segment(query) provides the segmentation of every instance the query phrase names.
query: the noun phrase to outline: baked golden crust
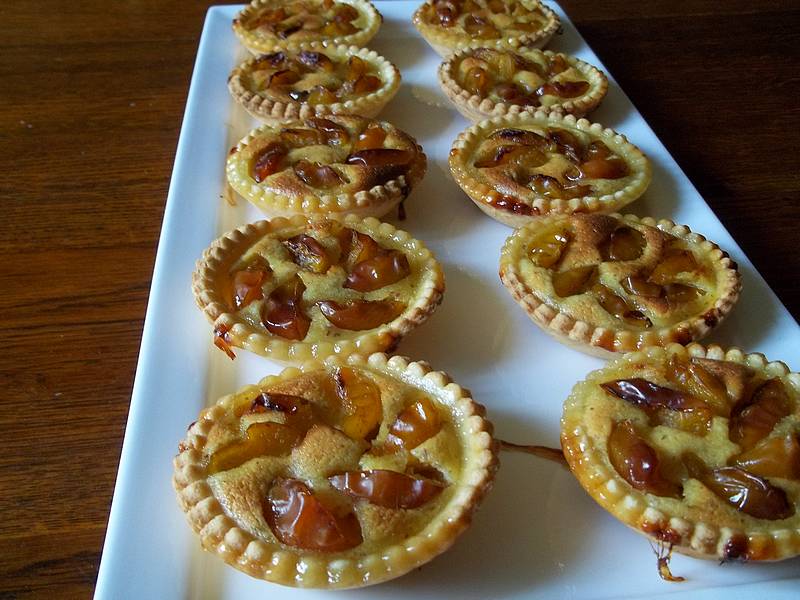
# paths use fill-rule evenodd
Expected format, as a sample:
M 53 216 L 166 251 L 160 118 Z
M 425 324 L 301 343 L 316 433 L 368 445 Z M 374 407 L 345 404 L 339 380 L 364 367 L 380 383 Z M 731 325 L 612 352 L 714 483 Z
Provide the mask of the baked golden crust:
M 485 47 L 514 49 L 524 47 L 532 48 L 544 46 L 560 27 L 560 19 L 549 7 L 535 0 L 429 0 L 417 9 L 412 18 L 414 25 L 435 51 L 444 57 L 455 51 L 472 47 Z
M 234 346 L 283 362 L 297 362 L 333 355 L 366 354 L 395 348 L 406 333 L 423 323 L 440 303 L 445 285 L 440 265 L 425 246 L 406 232 L 372 218 L 347 217 L 341 222 L 317 218 L 309 219 L 297 216 L 290 219 L 280 218 L 245 225 L 222 236 L 205 251 L 193 276 L 193 290 L 198 305 L 215 328 L 216 343 L 224 349 Z M 367 290 L 350 284 L 359 263 L 350 260 L 345 244 L 354 252 L 362 242 L 376 247 L 377 253 L 406 262 L 405 270 Z M 296 303 L 305 333 L 285 334 L 279 334 L 267 326 L 269 319 L 267 312 L 273 293 L 292 283 L 298 277 L 304 286 Z M 371 303 L 354 315 L 358 319 L 368 307 L 382 308 L 378 316 L 371 316 L 375 326 L 365 327 L 360 320 L 358 329 L 340 327 L 323 314 L 320 303 L 325 301 L 346 305 L 361 302 Z M 237 273 L 248 270 L 265 273 L 249 287 L 244 285 L 237 301 L 235 286 Z M 362 234 L 356 242 L 348 241 L 353 231 Z M 301 241 L 298 236 L 311 236 L 312 240 Z M 290 251 L 291 239 L 298 240 Z
M 741 408 L 762 382 L 774 380 L 771 384 L 783 388 L 793 409 L 778 421 L 768 438 L 772 439 L 800 429 L 800 375 L 793 373 L 781 362 L 768 362 L 762 354 L 745 354 L 736 347 L 726 351 L 716 346 L 704 347 L 696 343 L 685 348 L 674 343 L 666 348 L 650 348 L 621 357 L 576 385 L 564 405 L 561 439 L 564 454 L 573 473 L 596 502 L 628 526 L 683 553 L 703 558 L 730 560 L 779 560 L 800 554 L 800 514 L 796 509 L 800 500 L 800 482 L 795 478 L 768 477 L 763 485 L 774 488 L 770 495 L 784 513 L 752 516 L 760 507 L 751 503 L 755 495 L 741 489 L 738 497 L 730 487 L 731 501 L 706 478 L 712 472 L 721 481 L 724 473 L 735 473 L 731 465 L 741 464 L 741 442 L 733 441 L 733 425 L 744 413 Z M 675 369 L 685 369 L 689 364 L 704 378 L 711 378 L 711 386 L 694 387 L 708 394 L 715 386 L 722 391 L 722 408 L 732 411 L 729 417 L 716 411 L 703 435 L 653 422 L 646 410 L 607 391 L 601 385 L 639 377 L 678 392 L 696 403 L 699 396 L 692 395 L 689 388 L 676 384 Z M 674 497 L 635 487 L 619 472 L 609 455 L 617 451 L 611 441 L 611 433 L 621 423 L 628 423 L 653 450 L 656 458 L 650 470 L 680 486 Z M 687 471 L 686 462 L 691 455 L 698 457 L 701 473 Z
M 598 106 L 607 93 L 608 83 L 605 75 L 595 67 L 569 55 L 535 49 L 519 48 L 513 51 L 487 48 L 471 48 L 458 52 L 442 63 L 437 74 L 443 90 L 462 115 L 473 121 L 540 108 L 583 116 Z
M 450 152 L 449 163 L 454 179 L 479 208 L 494 219 L 513 227 L 519 227 L 549 213 L 609 213 L 631 203 L 645 192 L 651 180 L 651 166 L 645 155 L 622 135 L 599 124 L 556 112 L 535 111 L 491 118 L 469 127 L 457 137 Z
M 204 548 L 219 555 L 225 562 L 252 576 L 285 585 L 320 588 L 350 588 L 375 584 L 404 574 L 444 552 L 470 523 L 474 512 L 491 486 L 497 466 L 497 446 L 483 408 L 444 373 L 432 371 L 428 364 L 374 353 L 368 359 L 355 354 L 346 360 L 331 356 L 325 363 L 311 362 L 266 378 L 254 386 L 248 386 L 205 409 L 190 428 L 174 462 L 173 482 L 180 504 Z M 282 539 L 267 516 L 268 491 L 280 477 L 303 481 L 324 502 L 354 512 L 360 526 L 360 542 L 349 548 L 330 551 L 304 549 L 301 544 Z M 311 409 L 326 424 L 313 426 L 290 450 L 230 461 L 221 468 L 218 457 L 258 421 L 268 420 L 288 423 L 291 418 L 269 410 L 253 411 L 259 396 L 269 398 L 269 394 L 288 394 Z M 353 469 L 381 469 L 403 473 L 439 473 L 442 492 L 415 508 L 385 508 L 366 500 L 352 500 L 331 486 L 329 477 Z M 340 376 L 342 369 L 378 392 L 381 408 L 380 427 L 374 440 L 362 439 L 347 428 L 338 413 Z M 440 419 L 439 430 L 414 447 L 393 447 L 388 454 L 377 450 L 391 443 L 392 425 L 412 403 L 424 399 Z
M 229 90 L 234 99 L 256 118 L 273 125 L 295 120 L 338 113 L 347 113 L 374 118 L 396 94 L 400 84 L 400 73 L 394 65 L 374 51 L 354 46 L 323 46 L 319 44 L 312 44 L 303 50 L 291 52 L 278 52 L 253 58 L 242 63 L 233 70 L 228 81 Z M 281 74 L 285 76 L 288 71 L 291 75 L 287 84 L 274 84 L 274 75 Z
M 541 218 L 514 232 L 503 247 L 500 262 L 500 278 L 515 299 L 537 325 L 560 342 L 590 354 L 606 357 L 650 346 L 663 346 L 673 342 L 686 344 L 699 339 L 720 323 L 735 305 L 741 288 L 741 279 L 735 263 L 719 247 L 688 228 L 670 221 L 615 215 L 554 215 Z M 609 243 L 625 244 L 625 236 L 632 249 L 619 247 L 615 254 Z
M 226 168 L 228 182 L 233 189 L 269 216 L 314 215 L 335 215 L 382 216 L 403 201 L 425 174 L 427 161 L 422 149 L 411 136 L 390 124 L 352 115 L 330 115 L 285 123 L 281 126 L 265 125 L 254 130 L 241 140 L 228 157 Z M 319 174 L 308 170 L 316 165 Z
M 294 51 L 307 47 L 312 44 L 365 46 L 376 34 L 383 18 L 369 0 L 253 0 L 233 20 L 233 30 L 240 41 L 253 55 L 282 49 Z

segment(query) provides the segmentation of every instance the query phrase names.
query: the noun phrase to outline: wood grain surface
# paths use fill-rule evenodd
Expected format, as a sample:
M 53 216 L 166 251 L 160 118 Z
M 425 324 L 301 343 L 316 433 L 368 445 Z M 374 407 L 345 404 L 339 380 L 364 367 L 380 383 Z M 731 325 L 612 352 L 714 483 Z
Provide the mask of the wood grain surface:
M 5 343 L 0 366 L 0 598 L 89 597 L 93 592 L 121 447 L 163 209 L 199 36 L 207 6 L 197 1 L 64 2 L 50 1 L 4 2 L 0 8 L 0 290 L 0 322 Z M 562 4 L 587 40 L 796 319 L 800 313 L 798 241 L 800 186 L 800 77 L 797 62 L 800 45 L 800 5 L 790 0 L 649 0 L 562 0 Z

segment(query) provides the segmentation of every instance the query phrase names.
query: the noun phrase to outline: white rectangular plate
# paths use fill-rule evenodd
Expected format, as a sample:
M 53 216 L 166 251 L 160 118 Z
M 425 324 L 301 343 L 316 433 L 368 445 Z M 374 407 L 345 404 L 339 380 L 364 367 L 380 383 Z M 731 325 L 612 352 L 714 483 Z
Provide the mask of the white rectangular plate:
M 277 365 L 241 350 L 233 363 L 211 345 L 211 328 L 193 303 L 189 277 L 203 249 L 222 232 L 261 216 L 243 200 L 233 207 L 223 201 L 225 152 L 255 124 L 230 100 L 225 83 L 230 70 L 244 55 L 229 26 L 238 7 L 211 7 L 203 31 L 178 148 L 156 263 L 123 450 L 96 592 L 98 599 L 246 598 L 301 599 L 331 597 L 329 593 L 285 588 L 250 578 L 203 551 L 178 508 L 170 482 L 173 457 L 188 425 L 205 405 L 243 385 L 280 370 Z M 399 94 L 380 116 L 416 136 L 429 156 L 428 175 L 407 202 L 409 218 L 399 225 L 424 241 L 443 263 L 448 284 L 444 302 L 430 321 L 403 341 L 399 352 L 447 371 L 487 407 L 499 437 L 515 442 L 557 445 L 561 407 L 573 384 L 604 363 L 558 344 L 533 325 L 500 284 L 497 274 L 499 249 L 511 230 L 480 213 L 450 178 L 446 160 L 452 141 L 468 124 L 447 102 L 435 78 L 440 60 L 413 28 L 409 19 L 418 2 L 376 2 L 386 21 L 371 46 L 396 64 L 404 77 Z M 627 529 L 595 504 L 565 469 L 529 456 L 504 454 L 495 486 L 472 525 L 450 551 L 417 571 L 384 585 L 346 593 L 349 598 L 600 598 L 643 597 L 676 592 L 695 596 L 732 598 L 768 591 L 771 597 L 797 595 L 799 560 L 759 565 L 723 565 L 675 555 L 672 570 L 688 581 L 670 585 L 657 578 L 655 558 L 645 538 Z M 760 352 L 799 368 L 800 329 L 724 228 L 612 78 L 607 99 L 591 118 L 624 133 L 650 156 L 654 165 L 653 184 L 644 197 L 629 207 L 627 212 L 671 219 L 705 235 L 727 250 L 740 265 L 745 285 L 740 304 L 708 341 Z M 557 5 L 564 31 L 549 46 L 604 68 Z

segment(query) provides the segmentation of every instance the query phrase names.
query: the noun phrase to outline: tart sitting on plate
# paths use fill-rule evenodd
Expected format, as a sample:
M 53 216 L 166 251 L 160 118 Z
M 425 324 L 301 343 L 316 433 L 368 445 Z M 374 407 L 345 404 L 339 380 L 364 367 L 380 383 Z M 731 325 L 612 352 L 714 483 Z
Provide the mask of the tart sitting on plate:
M 231 94 L 252 116 L 271 124 L 279 124 L 289 120 L 302 119 L 334 113 L 350 113 L 372 118 L 395 96 L 400 84 L 400 74 L 396 67 L 376 52 L 355 47 L 336 46 L 332 47 L 313 46 L 298 52 L 280 51 L 253 58 L 241 64 L 232 71 L 227 84 Z
M 553 11 L 537 0 L 430 0 L 418 7 L 413 16 L 413 23 L 421 34 L 437 53 L 444 57 L 458 50 L 471 47 L 488 47 L 512 49 L 523 47 L 543 47 L 560 27 L 560 21 Z
M 191 425 L 174 462 L 173 482 L 181 506 L 205 548 L 248 575 L 284 585 L 317 588 L 350 588 L 374 584 L 403 575 L 444 552 L 469 525 L 474 512 L 491 486 L 497 466 L 497 447 L 483 408 L 443 373 L 432 371 L 427 364 L 375 353 L 367 359 L 356 354 L 346 361 L 336 358 L 288 369 L 221 399 Z
M 716 245 L 685 227 L 668 221 L 616 215 L 555 215 L 542 218 L 514 232 L 507 240 L 500 258 L 500 278 L 515 299 L 537 325 L 562 343 L 591 354 L 607 357 L 649 346 L 662 346 L 672 342 L 686 344 L 699 339 L 723 320 L 738 299 L 741 283 L 736 264 Z
M 317 43 L 365 46 L 377 32 L 382 21 L 382 17 L 369 0 L 254 0 L 239 13 L 233 22 L 233 29 L 242 44 L 254 54 L 284 50 L 296 50 Z
M 440 303 L 444 289 L 444 277 L 439 264 L 424 245 L 405 232 L 371 218 L 348 217 L 342 221 L 296 217 L 290 219 L 281 218 L 245 225 L 222 236 L 205 251 L 193 276 L 193 289 L 197 303 L 214 326 L 215 344 L 233 358 L 232 345 L 276 360 L 296 362 L 336 354 L 367 353 L 393 349 L 407 332 L 424 322 Z
M 651 180 L 651 164 L 641 151 L 620 134 L 599 124 L 554 112 L 538 111 L 534 113 L 525 112 L 485 120 L 467 129 L 457 137 L 450 152 L 449 163 L 454 179 L 480 209 L 493 218 L 512 227 L 518 227 L 549 213 L 608 213 L 627 205 L 643 194 Z
M 226 164 L 227 179 L 232 188 L 269 216 L 312 215 L 336 215 L 382 216 L 402 202 L 425 174 L 427 162 L 422 149 L 411 136 L 388 123 L 351 115 L 327 115 L 273 126 L 265 125 L 250 132 L 231 152 Z
M 439 80 L 444 92 L 466 118 L 476 121 L 539 107 L 581 116 L 596 108 L 606 95 L 608 84 L 605 75 L 594 67 L 572 56 L 534 49 L 518 49 L 514 51 L 502 49 L 474 48 L 459 52 L 441 64 L 439 71 Z
M 763 355 L 694 344 L 686 348 L 674 345 L 629 354 L 592 373 L 573 389 L 563 408 L 561 443 L 570 469 L 594 500 L 627 525 L 665 545 L 697 557 L 728 560 L 778 560 L 800 555 L 800 377 L 780 362 L 767 362 Z

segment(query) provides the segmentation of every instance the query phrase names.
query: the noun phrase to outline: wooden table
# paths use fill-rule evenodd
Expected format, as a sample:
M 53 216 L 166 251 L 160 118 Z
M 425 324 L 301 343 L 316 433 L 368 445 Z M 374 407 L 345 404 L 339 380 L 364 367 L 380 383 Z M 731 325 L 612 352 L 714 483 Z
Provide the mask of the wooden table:
M 205 7 L 196 1 L 66 2 L 6 2 L 0 10 L 0 114 L 2 214 L 0 221 L 0 284 L 2 288 L 2 332 L 7 344 L 0 360 L 0 598 L 89 597 L 95 582 L 122 441 L 163 208 Z M 676 159 L 796 318 L 800 313 L 798 242 L 800 79 L 796 62 L 800 45 L 800 6 L 788 0 L 652 0 L 648 2 L 561 0 L 564 8 Z

